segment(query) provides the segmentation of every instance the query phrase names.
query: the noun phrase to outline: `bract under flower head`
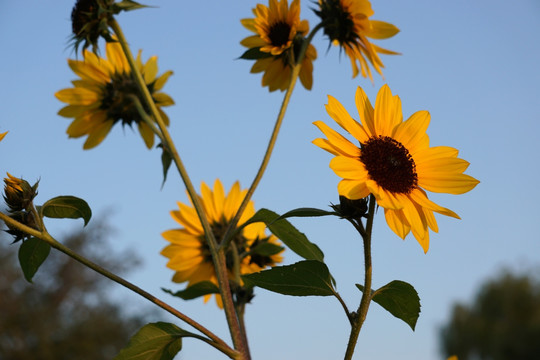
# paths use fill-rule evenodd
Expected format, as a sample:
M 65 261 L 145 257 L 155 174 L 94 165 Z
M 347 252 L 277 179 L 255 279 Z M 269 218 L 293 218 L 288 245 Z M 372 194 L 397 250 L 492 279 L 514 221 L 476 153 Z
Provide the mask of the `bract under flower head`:
M 284 90 L 288 87 L 291 74 L 291 60 L 297 58 L 303 38 L 309 33 L 309 23 L 305 20 L 300 20 L 300 0 L 294 0 L 289 7 L 287 0 L 270 0 L 268 7 L 259 3 L 253 10 L 255 18 L 241 19 L 242 25 L 256 34 L 245 38 L 241 41 L 242 45 L 259 53 L 254 59 L 257 59 L 251 70 L 252 74 L 263 72 L 262 86 L 269 86 L 269 91 Z M 313 61 L 317 58 L 316 49 L 310 44 L 307 49 L 301 65 L 300 78 L 302 85 L 309 90 L 312 86 Z
M 384 39 L 392 37 L 399 32 L 399 29 L 390 23 L 369 19 L 374 13 L 371 7 L 369 0 L 319 0 L 319 9 L 314 12 L 321 18 L 324 28 L 325 33 L 333 44 L 341 47 L 350 59 L 354 78 L 358 75 L 361 70 L 362 77 L 368 77 L 373 80 L 368 61 L 381 76 L 384 66 L 378 54 L 394 55 L 398 53 L 382 48 L 370 42 L 369 38 L 376 39 Z M 360 71 L 358 67 L 357 61 L 360 65 Z
M 338 186 L 338 193 L 350 199 L 362 199 L 373 193 L 379 206 L 383 207 L 387 223 L 392 230 L 404 239 L 411 231 L 426 253 L 429 247 L 429 229 L 437 233 L 438 227 L 433 212 L 453 217 L 460 218 L 452 211 L 440 206 L 429 200 L 425 190 L 442 193 L 462 194 L 474 188 L 480 182 L 464 172 L 470 163 L 458 157 L 458 150 L 447 146 L 430 147 L 426 131 L 431 118 L 427 111 L 417 111 L 408 120 L 403 121 L 400 98 L 392 95 L 389 86 L 385 85 L 379 90 L 374 109 L 363 90 L 359 87 L 356 93 L 356 104 L 361 122 L 354 120 L 340 103 L 330 95 L 326 108 L 328 113 L 339 125 L 359 142 L 359 147 L 321 121 L 313 123 L 328 137 L 315 139 L 314 144 L 336 156 L 329 163 L 333 171 L 342 178 Z
M 133 97 L 138 98 L 146 113 L 151 113 L 139 93 L 138 88 L 131 74 L 131 70 L 119 43 L 115 42 L 110 42 L 106 44 L 106 58 L 99 57 L 90 51 L 84 50 L 84 60 L 68 60 L 68 64 L 81 79 L 72 81 L 74 87 L 58 91 L 55 95 L 60 101 L 69 104 L 60 110 L 58 114 L 64 117 L 75 119 L 67 129 L 68 136 L 76 138 L 87 136 L 83 149 L 90 149 L 100 144 L 109 133 L 114 124 L 121 122 L 123 126 L 136 124 L 147 147 L 151 148 L 154 143 L 154 134 L 151 128 L 143 119 L 133 101 Z M 173 71 L 168 71 L 158 77 L 157 57 L 153 56 L 143 65 L 140 50 L 136 60 L 136 65 L 141 72 L 148 88 L 166 125 L 170 124 L 166 114 L 162 111 L 161 107 L 173 105 L 174 101 L 170 96 L 160 91 Z
M 204 281 L 211 281 L 217 285 L 217 280 L 211 256 L 205 237 L 204 230 L 194 208 L 178 201 L 179 210 L 171 211 L 172 218 L 180 224 L 182 228 L 165 231 L 161 234 L 170 244 L 163 249 L 161 254 L 169 259 L 167 266 L 175 272 L 172 280 L 177 283 L 188 282 L 188 286 Z M 240 274 L 247 274 L 259 271 L 269 266 L 273 266 L 283 260 L 280 254 L 283 250 L 280 246 L 276 236 L 265 234 L 265 225 L 261 223 L 253 223 L 242 228 L 232 240 L 237 250 L 240 261 Z M 238 210 L 247 190 L 241 190 L 238 182 L 234 183 L 229 193 L 225 194 L 222 183 L 217 179 L 212 190 L 203 182 L 201 186 L 201 202 L 217 242 L 221 242 L 228 225 Z M 263 242 L 274 244 L 277 251 L 271 255 L 263 255 L 249 252 Z M 251 200 L 236 226 L 239 228 L 250 218 L 255 214 L 254 204 Z M 226 257 L 230 278 L 233 279 L 232 270 L 233 266 L 232 255 L 228 252 Z M 218 306 L 222 307 L 221 296 L 215 295 Z M 210 299 L 211 295 L 206 295 L 204 299 L 205 303 Z

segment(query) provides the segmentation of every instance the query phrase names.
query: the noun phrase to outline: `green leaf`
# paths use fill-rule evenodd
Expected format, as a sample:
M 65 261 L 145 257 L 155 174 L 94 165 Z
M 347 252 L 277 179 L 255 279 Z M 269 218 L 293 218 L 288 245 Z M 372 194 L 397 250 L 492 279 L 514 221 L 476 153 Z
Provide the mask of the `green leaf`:
M 165 184 L 169 168 L 170 168 L 172 161 L 172 157 L 162 144 L 159 144 L 158 147 L 161 147 L 163 151 L 161 157 L 162 164 L 163 168 L 163 176 L 162 189 L 164 185 Z
M 41 207 L 41 212 L 43 216 L 51 218 L 70 218 L 72 219 L 83 218 L 85 227 L 88 223 L 92 214 L 90 207 L 84 200 L 73 196 L 59 196 L 46 201 Z
M 184 300 L 189 300 L 197 298 L 204 295 L 213 294 L 219 294 L 219 289 L 213 282 L 207 281 L 203 281 L 194 284 L 181 291 L 174 292 L 170 290 L 162 288 L 162 290 L 174 296 L 182 298 Z
M 372 300 L 379 304 L 393 315 L 408 324 L 412 329 L 414 331 L 416 323 L 419 317 L 420 311 L 420 299 L 416 291 L 413 286 L 405 282 L 397 280 L 395 280 L 375 291 L 372 294 Z M 358 284 L 355 285 L 362 291 L 364 291 L 364 287 Z
M 326 265 L 320 261 L 314 260 L 304 260 L 288 266 L 277 266 L 270 269 L 255 273 L 243 275 L 242 278 L 247 286 L 257 286 L 275 292 L 286 295 L 299 296 L 327 296 L 334 295 L 334 291 L 330 274 Z
M 287 212 L 279 217 L 278 219 L 282 219 L 292 217 L 318 217 L 332 215 L 340 216 L 334 211 L 328 211 L 320 209 L 314 208 L 309 208 L 305 207 L 307 208 L 298 208 Z
M 270 231 L 284 243 L 289 248 L 294 252 L 305 259 L 310 260 L 317 260 L 322 262 L 325 256 L 318 246 L 310 242 L 304 234 L 299 231 L 285 219 L 278 219 L 279 215 L 267 209 L 261 209 L 242 226 L 245 226 L 251 223 L 260 222 L 264 222 Z
M 253 60 L 270 57 L 273 56 L 269 53 L 263 52 L 260 51 L 260 47 L 255 47 L 257 48 L 251 48 L 245 51 L 240 57 L 240 59 Z
M 22 243 L 19 249 L 18 255 L 20 264 L 25 278 L 28 282 L 32 283 L 32 278 L 48 256 L 50 252 L 50 245 L 46 242 L 37 238 L 32 237 Z
M 196 337 L 196 335 L 181 329 L 174 324 L 162 322 L 148 324 L 141 328 L 130 340 L 126 348 L 122 349 L 118 355 L 112 360 L 172 360 L 181 349 L 183 337 Z

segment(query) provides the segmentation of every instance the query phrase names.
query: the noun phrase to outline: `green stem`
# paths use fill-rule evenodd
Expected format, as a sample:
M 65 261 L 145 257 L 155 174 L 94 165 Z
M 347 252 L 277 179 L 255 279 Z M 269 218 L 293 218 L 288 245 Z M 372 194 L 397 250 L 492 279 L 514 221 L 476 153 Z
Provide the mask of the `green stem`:
M 234 232 L 239 220 L 248 204 L 260 181 L 266 169 L 273 151 L 286 111 L 301 69 L 301 64 L 304 58 L 307 49 L 317 31 L 322 28 L 322 23 L 315 26 L 307 38 L 303 43 L 291 72 L 291 78 L 280 108 L 267 148 L 260 166 L 255 177 L 240 206 L 232 220 L 231 220 L 219 248 L 226 248 L 232 240 Z
M 96 264 L 73 251 L 56 240 L 47 231 L 39 231 L 16 221 L 4 213 L 0 212 L 0 219 L 10 226 L 24 232 L 29 235 L 47 242 L 50 246 L 58 250 L 100 274 L 119 284 L 138 294 L 188 324 L 208 337 L 196 337 L 204 341 L 233 359 L 239 359 L 239 353 L 231 348 L 221 339 L 202 325 L 154 296 L 133 284 Z
M 141 74 L 136 64 L 128 44 L 118 23 L 113 19 L 109 24 L 117 36 L 144 100 L 149 107 L 163 136 L 164 143 L 162 145 L 166 147 L 173 159 L 199 218 L 201 222 L 213 261 L 219 288 L 229 329 L 234 346 L 246 359 L 250 359 L 249 352 L 241 334 L 240 325 L 235 310 L 229 284 L 224 251 L 218 250 L 218 245 L 198 196 L 177 151 L 173 141 Z
M 372 276 L 371 242 L 372 230 L 375 206 L 376 201 L 373 195 L 370 195 L 368 215 L 365 232 L 363 236 L 364 250 L 365 273 L 364 286 L 364 290 L 359 307 L 353 319 L 349 340 L 344 360 L 350 360 L 352 358 L 358 338 L 359 334 L 368 312 L 370 302 L 372 298 L 371 288 Z

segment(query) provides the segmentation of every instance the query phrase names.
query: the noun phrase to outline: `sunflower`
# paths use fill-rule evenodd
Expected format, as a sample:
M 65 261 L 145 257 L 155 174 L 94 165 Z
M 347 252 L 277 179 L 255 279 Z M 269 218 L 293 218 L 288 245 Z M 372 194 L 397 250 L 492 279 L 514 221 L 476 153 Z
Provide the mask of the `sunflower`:
M 300 0 L 294 0 L 289 8 L 288 0 L 270 0 L 268 7 L 259 3 L 253 10 L 255 17 L 241 20 L 243 26 L 256 34 L 242 39 L 241 44 L 251 50 L 257 50 L 257 59 L 250 72 L 257 73 L 264 72 L 262 85 L 270 87 L 268 91 L 285 90 L 289 84 L 291 72 L 291 59 L 297 56 L 301 46 L 303 38 L 309 31 L 309 24 L 307 20 L 300 20 Z M 317 58 L 316 49 L 310 44 L 307 49 L 301 65 L 300 76 L 301 82 L 306 89 L 310 90 L 312 86 L 313 61 Z
M 433 212 L 460 219 L 457 214 L 429 200 L 425 190 L 439 193 L 462 194 L 473 189 L 480 181 L 463 173 L 470 163 L 458 157 L 458 150 L 447 146 L 430 147 L 426 131 L 431 118 L 427 111 L 417 111 L 408 120 L 403 121 L 401 102 L 398 96 L 393 96 L 388 86 L 384 85 L 378 93 L 374 110 L 364 91 L 359 87 L 356 93 L 356 104 L 361 122 L 354 120 L 337 100 L 330 96 L 326 108 L 329 115 L 345 130 L 359 142 L 359 147 L 320 121 L 313 123 L 328 137 L 315 139 L 314 144 L 336 156 L 329 163 L 333 171 L 342 178 L 338 186 L 338 193 L 352 200 L 363 198 L 373 194 L 379 206 L 383 207 L 387 224 L 403 240 L 411 231 L 426 253 L 429 247 L 429 229 L 437 233 L 438 227 Z
M 106 47 L 106 53 L 107 59 L 102 58 L 87 50 L 83 52 L 84 60 L 68 60 L 69 66 L 81 79 L 72 81 L 74 87 L 58 91 L 55 95 L 60 101 L 69 104 L 60 110 L 58 114 L 64 117 L 75 119 L 67 129 L 69 137 L 77 138 L 87 136 L 83 149 L 90 149 L 100 144 L 108 134 L 113 125 L 121 121 L 122 125 L 137 125 L 140 133 L 147 147 L 151 148 L 154 143 L 154 134 L 149 125 L 146 124 L 133 103 L 132 97 L 137 96 L 148 114 L 150 113 L 139 93 L 137 86 L 132 77 L 132 73 L 119 42 L 107 42 Z M 157 57 L 153 56 L 143 65 L 140 50 L 136 60 L 137 65 L 165 123 L 169 125 L 169 119 L 160 107 L 173 105 L 174 102 L 170 96 L 160 91 L 172 73 L 168 71 L 158 77 Z
M 320 9 L 314 12 L 321 18 L 324 27 L 324 31 L 334 45 L 341 47 L 350 60 L 353 72 L 353 78 L 359 74 L 358 62 L 363 77 L 369 77 L 373 81 L 371 71 L 368 65 L 368 61 L 378 73 L 382 76 L 381 70 L 384 66 L 378 54 L 396 55 L 397 53 L 380 47 L 371 43 L 368 38 L 377 39 L 384 39 L 392 37 L 399 32 L 399 29 L 390 23 L 369 19 L 374 13 L 371 7 L 369 0 L 319 0 Z
M 194 208 L 188 205 L 178 202 L 179 209 L 171 212 L 173 219 L 180 224 L 182 228 L 165 231 L 161 235 L 171 243 L 163 249 L 161 254 L 169 259 L 167 267 L 175 271 L 172 281 L 177 283 L 188 282 L 188 286 L 204 281 L 210 281 L 217 285 L 217 280 L 212 259 L 205 237 L 203 228 Z M 233 240 L 240 259 L 240 274 L 247 274 L 260 271 L 268 266 L 273 266 L 283 260 L 280 254 L 283 250 L 275 236 L 265 234 L 265 225 L 261 223 L 253 223 L 242 228 L 235 236 Z M 241 190 L 238 181 L 234 184 L 226 196 L 222 183 L 217 179 L 212 190 L 203 182 L 201 186 L 201 202 L 217 242 L 220 243 L 229 223 L 236 213 L 247 191 Z M 251 200 L 238 223 L 238 229 L 255 214 L 254 205 Z M 259 254 L 254 250 L 257 246 L 267 242 L 275 250 L 270 253 Z M 230 279 L 233 279 L 233 258 L 230 252 L 235 247 L 231 247 L 226 257 Z M 215 299 L 221 308 L 221 297 L 217 295 Z M 205 295 L 204 302 L 208 301 L 211 295 Z

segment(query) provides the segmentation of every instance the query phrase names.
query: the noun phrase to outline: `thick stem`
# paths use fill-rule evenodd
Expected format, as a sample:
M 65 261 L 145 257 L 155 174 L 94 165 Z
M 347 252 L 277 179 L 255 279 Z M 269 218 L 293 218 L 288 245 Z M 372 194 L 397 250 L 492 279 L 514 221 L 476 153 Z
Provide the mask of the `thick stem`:
M 365 272 L 364 285 L 363 293 L 359 307 L 354 317 L 346 352 L 344 359 L 349 360 L 352 358 L 361 328 L 366 318 L 372 296 L 371 292 L 372 272 L 371 249 L 371 239 L 373 222 L 375 205 L 376 201 L 373 195 L 370 195 L 368 215 L 365 232 L 363 236 Z
M 228 346 L 224 341 L 202 325 L 154 296 L 126 280 L 107 270 L 80 255 L 76 253 L 53 238 L 50 234 L 45 231 L 42 232 L 27 226 L 16 221 L 7 215 L 0 212 L 0 219 L 10 226 L 42 240 L 46 242 L 52 247 L 62 252 L 87 267 L 138 294 L 196 329 L 208 337 L 196 337 L 206 342 L 227 355 L 231 358 L 237 359 L 239 354 Z
M 212 256 L 219 288 L 230 333 L 235 347 L 239 352 L 243 354 L 245 359 L 250 359 L 249 352 L 241 334 L 240 325 L 235 310 L 229 284 L 224 252 L 218 250 L 218 245 L 207 219 L 207 218 L 195 189 L 182 162 L 166 126 L 161 117 L 156 105 L 136 64 L 128 44 L 118 23 L 113 19 L 109 24 L 117 36 L 143 98 L 149 107 L 156 122 L 163 136 L 164 143 L 163 144 L 172 157 L 182 179 L 205 232 L 205 236 Z

